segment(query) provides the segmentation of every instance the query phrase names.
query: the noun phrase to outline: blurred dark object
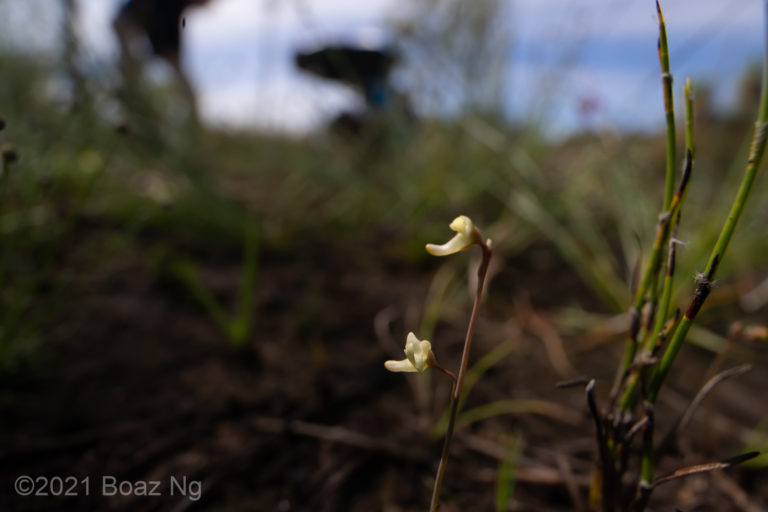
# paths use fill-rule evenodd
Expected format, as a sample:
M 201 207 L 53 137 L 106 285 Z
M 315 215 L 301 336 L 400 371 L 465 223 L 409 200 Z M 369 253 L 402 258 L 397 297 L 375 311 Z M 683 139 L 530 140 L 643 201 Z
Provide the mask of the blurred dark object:
M 181 26 L 183 13 L 188 7 L 203 6 L 211 0 L 129 0 L 123 6 L 114 20 L 113 25 L 120 44 L 120 65 L 126 87 L 133 90 L 137 90 L 141 68 L 141 61 L 147 57 L 139 53 L 142 38 L 149 45 L 152 54 L 163 59 L 172 67 L 188 106 L 190 115 L 196 124 L 198 118 L 194 92 L 181 64 Z
M 391 84 L 390 75 L 398 60 L 396 53 L 391 47 L 386 45 L 376 49 L 345 44 L 337 44 L 323 47 L 314 51 L 296 53 L 295 60 L 298 68 L 323 78 L 340 82 L 351 86 L 361 94 L 365 103 L 365 110 L 361 112 L 343 111 L 329 125 L 332 132 L 345 136 L 358 135 L 370 129 L 380 121 L 390 119 L 397 118 L 408 121 L 412 120 L 412 114 L 407 99 L 395 91 Z
M 6 124 L 4 119 L 1 116 L 0 119 L 0 131 L 1 131 L 5 128 Z
M 296 54 L 296 63 L 299 68 L 321 77 L 346 83 L 361 90 L 367 106 L 373 109 L 386 107 L 392 101 L 392 93 L 389 81 L 389 74 L 397 59 L 391 48 L 373 49 L 361 48 L 348 45 L 326 46 L 319 50 L 307 53 L 300 52 Z
M 3 143 L 0 147 L 0 156 L 4 163 L 12 163 L 18 161 L 18 153 L 15 146 L 10 143 Z
M 131 130 L 130 128 L 130 124 L 122 120 L 123 121 L 118 121 L 114 126 L 114 128 L 115 132 L 121 135 L 129 135 Z
M 361 134 L 365 130 L 366 124 L 366 115 L 352 112 L 341 112 L 330 124 L 330 128 L 331 132 L 343 136 L 353 136 Z

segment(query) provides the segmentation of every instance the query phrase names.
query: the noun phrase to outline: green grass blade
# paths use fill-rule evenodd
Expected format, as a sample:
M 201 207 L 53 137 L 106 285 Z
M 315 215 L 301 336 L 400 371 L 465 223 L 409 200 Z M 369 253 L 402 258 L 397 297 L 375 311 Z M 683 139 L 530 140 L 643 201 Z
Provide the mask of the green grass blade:
M 506 512 L 509 508 L 509 501 L 512 497 L 514 493 L 516 482 L 516 476 L 519 458 L 522 451 L 523 440 L 521 434 L 517 434 L 507 441 L 507 452 L 505 457 L 499 464 L 495 489 L 495 504 L 497 512 Z

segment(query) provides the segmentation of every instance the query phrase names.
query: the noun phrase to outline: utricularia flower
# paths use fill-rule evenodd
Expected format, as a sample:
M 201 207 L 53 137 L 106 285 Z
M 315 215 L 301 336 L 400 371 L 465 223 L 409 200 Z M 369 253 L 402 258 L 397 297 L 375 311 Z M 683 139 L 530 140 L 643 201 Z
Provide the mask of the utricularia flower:
M 431 348 L 431 343 L 427 340 L 419 340 L 412 331 L 407 336 L 405 349 L 406 359 L 397 361 L 393 360 L 389 360 L 384 363 L 387 370 L 394 372 L 422 372 L 428 368 L 437 365 L 436 360 Z
M 442 245 L 432 244 L 426 244 L 426 250 L 431 254 L 437 256 L 444 256 L 456 253 L 465 249 L 475 243 L 482 245 L 482 241 L 471 220 L 467 216 L 461 215 L 453 220 L 449 226 L 454 231 L 457 233 L 452 239 Z

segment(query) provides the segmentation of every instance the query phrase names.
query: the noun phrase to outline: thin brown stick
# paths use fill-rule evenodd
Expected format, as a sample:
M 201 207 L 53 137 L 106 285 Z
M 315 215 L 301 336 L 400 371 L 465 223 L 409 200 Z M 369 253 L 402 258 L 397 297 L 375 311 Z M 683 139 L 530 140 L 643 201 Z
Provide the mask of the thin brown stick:
M 578 484 L 576 480 L 569 460 L 562 452 L 556 452 L 555 457 L 556 462 L 564 483 L 570 496 L 574 511 L 581 512 L 585 510 L 585 507 L 580 493 Z
M 729 378 L 739 376 L 744 374 L 751 370 L 752 364 L 744 364 L 724 371 L 716 375 L 705 383 L 680 417 L 667 434 L 659 447 L 658 452 L 664 452 L 673 448 L 676 444 L 677 435 L 687 427 L 697 409 L 712 390 L 720 383 Z
M 718 470 L 727 469 L 735 465 L 743 463 L 760 455 L 760 452 L 752 451 L 717 462 L 708 463 L 690 466 L 679 469 L 670 474 L 655 480 L 652 485 L 654 488 L 664 483 L 681 478 L 697 474 Z

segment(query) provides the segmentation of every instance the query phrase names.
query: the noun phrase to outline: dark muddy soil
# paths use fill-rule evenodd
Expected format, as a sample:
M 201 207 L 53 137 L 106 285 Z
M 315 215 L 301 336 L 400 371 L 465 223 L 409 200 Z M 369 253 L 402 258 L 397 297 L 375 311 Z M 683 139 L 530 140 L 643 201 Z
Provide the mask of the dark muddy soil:
M 41 357 L 26 371 L 5 380 L 0 397 L 0 510 L 85 510 L 426 511 L 441 441 L 429 431 L 446 406 L 450 383 L 436 372 L 419 377 L 388 373 L 382 362 L 400 355 L 406 332 L 417 329 L 436 264 L 425 267 L 396 254 L 376 255 L 365 243 L 307 246 L 264 251 L 260 260 L 254 334 L 246 349 L 236 351 L 180 284 L 153 266 L 144 249 L 152 241 L 144 240 L 100 265 L 82 265 L 61 311 L 46 332 Z M 595 322 L 592 329 L 558 334 L 555 318 L 562 307 L 580 305 L 593 311 L 600 307 L 553 255 L 541 269 L 541 250 L 505 263 L 490 284 L 489 299 L 481 313 L 472 360 L 507 342 L 509 354 L 482 376 L 464 410 L 489 402 L 517 400 L 517 408 L 459 429 L 446 478 L 443 511 L 493 511 L 499 462 L 509 454 L 512 438 L 521 446 L 510 510 L 585 510 L 595 444 L 582 388 L 556 389 L 555 382 L 581 375 L 598 378 L 598 396 L 603 404 L 622 348 L 621 330 Z M 744 451 L 768 412 L 762 390 L 768 389 L 768 349 L 750 344 L 725 361 L 726 368 L 749 358 L 756 364 L 751 373 L 722 384 L 704 404 L 680 442 L 681 455 L 660 465 L 660 474 L 685 465 L 721 459 Z M 652 510 L 768 510 L 768 471 L 747 466 L 672 482 L 657 489 Z M 693 346 L 684 349 L 670 387 L 663 392 L 658 419 L 660 431 L 667 430 L 701 383 L 713 355 Z M 448 302 L 432 340 L 443 366 L 457 367 L 469 308 L 468 298 Z M 239 280 L 238 255 L 200 249 L 204 281 L 226 305 L 233 303 Z M 33 478 L 37 490 L 49 496 L 21 496 L 13 487 L 22 474 Z

